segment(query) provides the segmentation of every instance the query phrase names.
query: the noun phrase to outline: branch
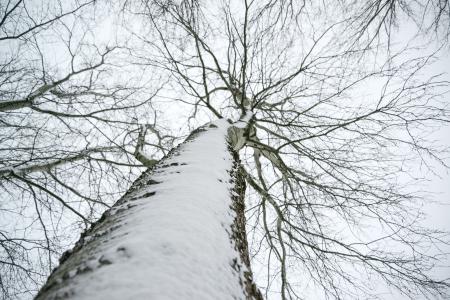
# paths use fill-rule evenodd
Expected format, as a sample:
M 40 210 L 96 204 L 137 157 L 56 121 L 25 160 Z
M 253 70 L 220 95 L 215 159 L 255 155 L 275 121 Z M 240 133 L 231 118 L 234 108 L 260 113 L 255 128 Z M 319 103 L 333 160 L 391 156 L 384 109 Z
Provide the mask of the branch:
M 143 165 L 147 167 L 151 167 L 155 165 L 159 161 L 147 157 L 143 150 L 143 149 L 145 142 L 145 137 L 147 130 L 147 128 L 151 126 L 148 124 L 146 125 L 141 125 L 140 128 L 137 142 L 136 147 L 134 153 L 134 157 L 143 164 Z

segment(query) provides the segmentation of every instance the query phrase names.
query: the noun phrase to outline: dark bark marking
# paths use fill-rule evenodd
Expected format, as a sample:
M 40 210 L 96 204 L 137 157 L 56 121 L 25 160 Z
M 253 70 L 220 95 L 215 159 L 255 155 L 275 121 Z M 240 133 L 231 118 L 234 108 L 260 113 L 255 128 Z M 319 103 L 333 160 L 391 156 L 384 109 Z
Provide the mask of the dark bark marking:
M 108 265 L 112 264 L 112 261 L 109 259 L 104 256 L 106 255 L 102 255 L 99 259 L 100 266 L 104 265 Z
M 161 182 L 156 181 L 152 179 L 148 180 L 146 183 L 147 185 L 151 185 L 160 184 Z
M 129 201 L 133 201 L 138 200 L 144 198 L 150 197 L 156 194 L 156 191 L 151 191 L 153 192 L 146 192 L 145 194 L 131 198 L 130 197 Z M 129 208 L 136 206 L 137 205 L 132 205 L 134 206 L 129 205 Z

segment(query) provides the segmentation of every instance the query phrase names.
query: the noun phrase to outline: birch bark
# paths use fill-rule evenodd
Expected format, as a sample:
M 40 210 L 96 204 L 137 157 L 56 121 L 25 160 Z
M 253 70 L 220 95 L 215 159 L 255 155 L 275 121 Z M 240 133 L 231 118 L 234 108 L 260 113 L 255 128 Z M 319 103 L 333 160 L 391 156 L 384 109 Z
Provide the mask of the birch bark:
M 35 299 L 263 299 L 252 280 L 245 229 L 244 201 L 245 183 L 239 167 L 239 158 L 229 141 L 228 134 L 230 126 L 225 120 L 219 120 L 195 130 L 185 142 L 173 150 L 156 165 L 143 173 L 122 198 L 83 234 L 73 249 L 60 259 L 60 266 L 54 270 Z

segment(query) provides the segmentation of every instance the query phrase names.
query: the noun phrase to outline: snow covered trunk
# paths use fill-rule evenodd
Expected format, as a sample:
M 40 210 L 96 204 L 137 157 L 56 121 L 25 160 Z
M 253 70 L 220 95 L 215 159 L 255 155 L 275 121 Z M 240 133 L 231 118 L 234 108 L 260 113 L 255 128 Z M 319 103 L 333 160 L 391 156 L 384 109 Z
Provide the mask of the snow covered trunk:
M 229 124 L 222 119 L 194 131 L 188 139 L 140 177 L 123 197 L 80 237 L 74 248 L 60 259 L 60 266 L 55 269 L 35 299 L 209 299 L 263 299 L 253 282 L 250 268 L 245 230 L 244 202 L 245 182 L 239 171 L 239 159 L 227 139 Z

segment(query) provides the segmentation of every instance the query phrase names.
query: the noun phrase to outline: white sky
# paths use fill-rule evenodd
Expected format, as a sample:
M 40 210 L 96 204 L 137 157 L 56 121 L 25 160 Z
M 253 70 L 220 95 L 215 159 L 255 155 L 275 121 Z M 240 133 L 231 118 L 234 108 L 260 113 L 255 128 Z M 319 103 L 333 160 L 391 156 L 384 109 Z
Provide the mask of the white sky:
M 430 180 L 425 189 L 435 194 L 435 201 L 444 203 L 441 205 L 428 203 L 424 208 L 429 215 L 429 216 L 425 222 L 426 225 L 433 228 L 441 228 L 450 231 L 450 172 L 447 170 L 436 164 L 435 171 L 437 173 L 441 176 L 440 178 L 428 173 L 422 174 Z M 440 62 L 430 69 L 430 74 L 442 72 L 448 72 L 450 69 L 450 58 L 448 54 L 449 50 L 445 49 L 442 53 Z M 442 127 L 436 134 L 436 138 L 440 139 L 442 143 L 448 145 L 450 148 L 450 126 Z M 440 274 L 446 276 L 450 276 L 450 270 L 446 269 L 438 271 Z M 387 294 L 385 299 L 392 299 L 392 295 Z M 445 77 L 450 82 L 450 74 L 446 74 Z M 102 32 L 101 36 L 107 36 L 106 32 Z M 450 95 L 447 96 L 449 105 L 450 105 Z M 274 294 L 271 299 L 277 299 Z M 448 261 L 446 265 L 450 265 L 450 261 Z M 414 30 L 411 26 L 409 29 Z M 256 271 L 258 268 L 254 268 Z

